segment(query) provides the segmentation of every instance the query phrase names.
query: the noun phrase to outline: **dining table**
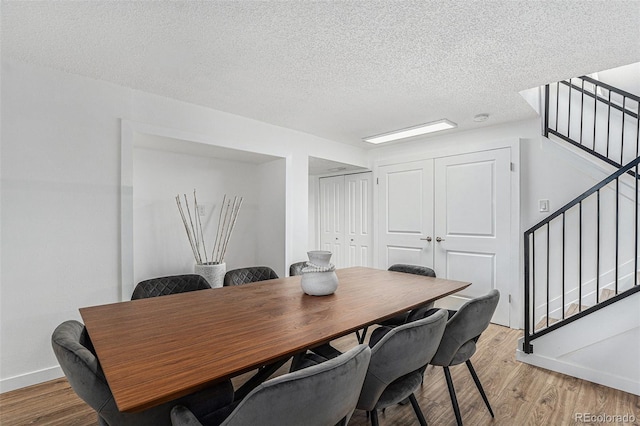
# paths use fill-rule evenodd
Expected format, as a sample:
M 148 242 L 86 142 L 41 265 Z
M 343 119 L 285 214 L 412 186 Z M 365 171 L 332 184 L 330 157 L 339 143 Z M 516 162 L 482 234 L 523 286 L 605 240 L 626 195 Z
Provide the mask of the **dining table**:
M 323 296 L 310 296 L 301 291 L 300 276 L 280 278 L 243 285 L 209 289 L 82 308 L 80 313 L 107 381 L 119 410 L 125 412 L 138 412 L 175 399 L 244 373 L 258 369 L 259 374 L 247 382 L 237 397 L 242 397 L 293 356 L 328 343 L 335 339 L 462 290 L 471 283 L 363 267 L 336 269 L 339 284 L 334 294 Z

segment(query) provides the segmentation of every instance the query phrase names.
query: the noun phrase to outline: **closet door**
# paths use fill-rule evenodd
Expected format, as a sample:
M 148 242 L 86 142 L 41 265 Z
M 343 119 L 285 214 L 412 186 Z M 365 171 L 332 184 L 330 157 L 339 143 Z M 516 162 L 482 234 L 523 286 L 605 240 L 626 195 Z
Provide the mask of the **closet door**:
M 354 174 L 345 176 L 345 217 L 346 221 L 345 226 L 346 233 L 345 237 L 347 250 L 344 261 L 345 267 L 358 266 L 373 266 L 373 254 L 372 245 L 373 241 L 372 230 L 372 222 L 373 218 L 372 209 L 372 173 L 367 173 Z
M 509 264 L 519 259 L 511 259 L 509 246 L 510 232 L 510 148 L 505 148 L 435 159 L 435 214 L 434 257 L 435 269 L 438 275 L 449 279 L 473 282 L 470 287 L 445 300 L 446 307 L 456 309 L 469 299 L 485 294 L 495 288 L 501 291 L 500 301 L 492 322 L 509 326 Z
M 379 172 L 378 192 L 379 196 L 378 215 L 379 242 L 378 247 L 378 266 L 385 269 L 396 263 L 403 263 L 433 267 L 433 194 L 433 160 L 420 161 L 380 167 Z
M 320 241 L 322 250 L 332 251 L 333 255 L 331 261 L 338 268 L 343 267 L 343 260 L 345 249 L 344 245 L 345 241 L 345 231 L 344 222 L 345 207 L 344 203 L 345 197 L 345 183 L 344 176 L 337 176 L 319 179 L 320 185 Z

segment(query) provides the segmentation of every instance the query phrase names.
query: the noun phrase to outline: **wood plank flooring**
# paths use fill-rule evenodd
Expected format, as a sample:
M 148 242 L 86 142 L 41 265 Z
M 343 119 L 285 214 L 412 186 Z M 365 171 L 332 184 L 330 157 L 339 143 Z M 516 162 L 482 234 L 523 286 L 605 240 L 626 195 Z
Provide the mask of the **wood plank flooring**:
M 468 426 L 497 425 L 542 425 L 549 426 L 562 425 L 605 424 L 576 422 L 575 413 L 634 415 L 636 420 L 625 424 L 640 426 L 640 397 L 592 383 L 517 362 L 515 358 L 516 341 L 521 335 L 520 331 L 492 325 L 481 337 L 478 350 L 472 360 L 496 415 L 495 419 L 491 418 L 465 366 L 461 365 L 451 369 L 464 424 Z M 97 422 L 95 412 L 77 397 L 64 378 L 0 395 L 0 426 L 24 425 L 95 426 Z M 428 367 L 423 385 L 416 396 L 430 426 L 454 426 L 455 421 L 442 368 Z M 418 424 L 410 404 L 391 407 L 379 416 L 381 426 L 394 426 Z M 356 344 L 355 334 L 337 340 L 335 346 L 343 351 Z M 356 410 L 349 425 L 362 426 L 369 424 L 364 412 Z M 235 386 L 247 379 L 247 375 L 234 379 Z M 285 366 L 275 374 L 283 374 L 289 366 Z

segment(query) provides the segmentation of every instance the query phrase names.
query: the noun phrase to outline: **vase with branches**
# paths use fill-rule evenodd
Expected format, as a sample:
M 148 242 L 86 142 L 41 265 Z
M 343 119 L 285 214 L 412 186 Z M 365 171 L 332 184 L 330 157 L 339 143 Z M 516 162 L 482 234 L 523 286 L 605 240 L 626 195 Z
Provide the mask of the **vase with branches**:
M 243 202 L 243 197 L 236 196 L 227 198 L 225 193 L 221 206 L 215 237 L 209 251 L 205 242 L 204 230 L 199 211 L 200 211 L 195 188 L 193 194 L 193 203 L 190 205 L 187 195 L 183 193 L 184 205 L 179 194 L 175 198 L 176 202 L 195 261 L 195 272 L 205 277 L 212 287 L 221 285 L 225 270 L 224 258 Z

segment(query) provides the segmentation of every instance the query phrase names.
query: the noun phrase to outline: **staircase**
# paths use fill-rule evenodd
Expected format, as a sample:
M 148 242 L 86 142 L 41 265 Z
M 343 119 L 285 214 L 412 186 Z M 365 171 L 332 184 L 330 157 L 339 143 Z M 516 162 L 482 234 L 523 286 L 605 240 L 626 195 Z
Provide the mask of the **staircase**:
M 524 335 L 518 355 L 519 360 L 549 368 L 555 356 L 573 360 L 585 358 L 589 347 L 577 342 L 572 347 L 567 341 L 589 334 L 589 330 L 598 329 L 589 340 L 597 352 L 607 348 L 605 329 L 609 336 L 622 336 L 640 341 L 639 311 L 640 307 L 640 287 L 638 230 L 639 226 L 639 196 L 640 130 L 638 116 L 640 97 L 589 77 L 584 76 L 547 85 L 544 89 L 544 136 L 568 143 L 611 168 L 612 174 L 592 187 L 524 233 L 524 302 L 525 306 Z M 630 375 L 639 377 L 617 387 L 640 395 L 640 366 Z M 534 345 L 543 349 L 536 363 Z M 629 317 L 618 312 L 624 308 Z M 565 351 L 556 352 L 561 345 Z

